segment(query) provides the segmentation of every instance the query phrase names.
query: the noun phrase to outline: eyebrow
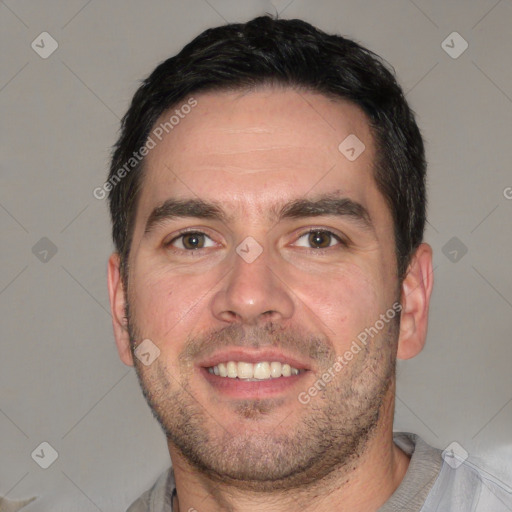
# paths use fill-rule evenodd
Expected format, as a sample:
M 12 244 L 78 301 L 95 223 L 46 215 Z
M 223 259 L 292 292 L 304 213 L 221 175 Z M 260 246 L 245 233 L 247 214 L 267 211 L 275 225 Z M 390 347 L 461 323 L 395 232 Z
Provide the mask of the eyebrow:
M 374 229 L 367 209 L 359 203 L 351 199 L 333 194 L 326 194 L 313 199 L 295 199 L 283 205 L 276 204 L 269 208 L 267 216 L 270 222 L 278 222 L 285 219 L 297 219 L 310 217 L 327 216 L 346 217 L 358 224 L 365 229 Z M 215 201 L 209 202 L 199 199 L 189 198 L 191 199 L 169 199 L 154 209 L 149 216 L 145 228 L 145 234 L 149 234 L 158 225 L 166 221 L 182 218 L 195 218 L 216 220 L 226 224 L 233 218 L 227 215 L 219 202 Z

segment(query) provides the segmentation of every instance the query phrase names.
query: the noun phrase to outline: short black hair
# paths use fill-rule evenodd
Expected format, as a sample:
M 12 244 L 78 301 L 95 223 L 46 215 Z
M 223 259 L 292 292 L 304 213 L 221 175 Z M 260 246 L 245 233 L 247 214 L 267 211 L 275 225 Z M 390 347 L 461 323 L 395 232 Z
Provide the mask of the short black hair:
M 242 24 L 230 24 L 206 30 L 190 42 L 176 55 L 159 64 L 138 89 L 121 124 L 121 133 L 113 151 L 109 176 L 109 199 L 115 247 L 120 256 L 122 277 L 127 278 L 126 271 L 144 168 L 144 160 L 138 152 L 147 142 L 151 131 L 162 114 L 194 94 L 215 91 L 249 89 L 267 85 L 276 85 L 301 89 L 348 101 L 360 107 L 367 116 L 376 145 L 376 160 L 374 164 L 374 178 L 390 209 L 393 218 L 398 275 L 400 279 L 405 276 L 411 257 L 423 238 L 426 210 L 425 172 L 426 166 L 423 141 L 413 114 L 391 69 L 380 57 L 352 40 L 336 35 L 330 35 L 301 20 L 275 19 L 269 16 L 261 16 Z M 133 164 L 132 169 L 126 166 L 129 161 Z M 139 160 L 133 158 L 136 152 Z

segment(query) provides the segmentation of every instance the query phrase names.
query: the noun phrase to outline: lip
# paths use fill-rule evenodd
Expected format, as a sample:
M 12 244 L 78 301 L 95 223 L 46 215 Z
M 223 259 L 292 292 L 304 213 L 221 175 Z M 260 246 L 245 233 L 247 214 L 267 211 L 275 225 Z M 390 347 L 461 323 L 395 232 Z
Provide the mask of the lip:
M 219 351 L 198 363 L 197 368 L 199 373 L 215 391 L 228 398 L 241 399 L 258 399 L 278 397 L 291 392 L 310 372 L 311 366 L 306 363 L 275 349 L 253 350 L 245 348 L 232 348 Z M 208 372 L 208 368 L 227 361 L 255 363 L 264 361 L 285 363 L 302 371 L 297 375 L 274 378 L 258 381 L 247 381 L 214 375 Z
M 289 392 L 296 386 L 298 382 L 302 381 L 308 372 L 301 373 L 287 377 L 272 378 L 267 380 L 255 381 L 246 381 L 236 378 L 222 377 L 209 373 L 207 369 L 203 367 L 198 370 L 199 372 L 213 389 L 217 392 L 229 398 L 238 399 L 259 399 L 277 397 Z

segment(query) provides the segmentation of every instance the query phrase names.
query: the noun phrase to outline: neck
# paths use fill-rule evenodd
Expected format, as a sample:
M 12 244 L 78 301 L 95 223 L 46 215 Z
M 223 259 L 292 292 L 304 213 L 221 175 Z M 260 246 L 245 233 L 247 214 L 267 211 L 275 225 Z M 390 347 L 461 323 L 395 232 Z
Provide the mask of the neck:
M 400 484 L 408 468 L 409 457 L 393 443 L 392 432 L 394 400 L 394 385 L 388 394 L 382 405 L 379 423 L 361 452 L 355 455 L 354 459 L 342 467 L 336 468 L 326 477 L 305 487 L 269 492 L 246 491 L 226 483 L 220 483 L 192 467 L 176 448 L 169 442 L 169 451 L 172 459 L 178 498 L 174 504 L 174 510 L 181 512 L 193 511 L 208 512 L 226 511 L 235 512 L 241 511 L 248 512 L 263 510 L 272 512 L 305 511 L 326 512 L 335 510 L 339 512 L 370 512 L 375 511 L 386 502 Z

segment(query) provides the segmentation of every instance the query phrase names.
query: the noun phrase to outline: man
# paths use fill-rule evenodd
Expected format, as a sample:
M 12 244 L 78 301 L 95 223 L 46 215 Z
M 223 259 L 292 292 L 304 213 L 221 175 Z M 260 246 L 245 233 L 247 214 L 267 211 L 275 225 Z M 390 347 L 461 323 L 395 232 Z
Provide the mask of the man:
M 393 76 L 374 54 L 348 39 L 325 34 L 303 21 L 262 18 L 205 31 L 174 57 L 159 65 L 135 94 L 113 156 L 108 186 L 116 253 L 109 259 L 109 289 L 117 348 L 124 363 L 135 366 L 144 395 L 167 437 L 172 466 L 128 511 L 298 510 L 345 511 L 509 510 L 507 490 L 471 465 L 443 461 L 441 453 L 412 434 L 392 434 L 396 360 L 414 357 L 424 346 L 433 276 L 431 248 L 422 241 L 425 218 L 425 163 L 422 139 L 413 116 Z

